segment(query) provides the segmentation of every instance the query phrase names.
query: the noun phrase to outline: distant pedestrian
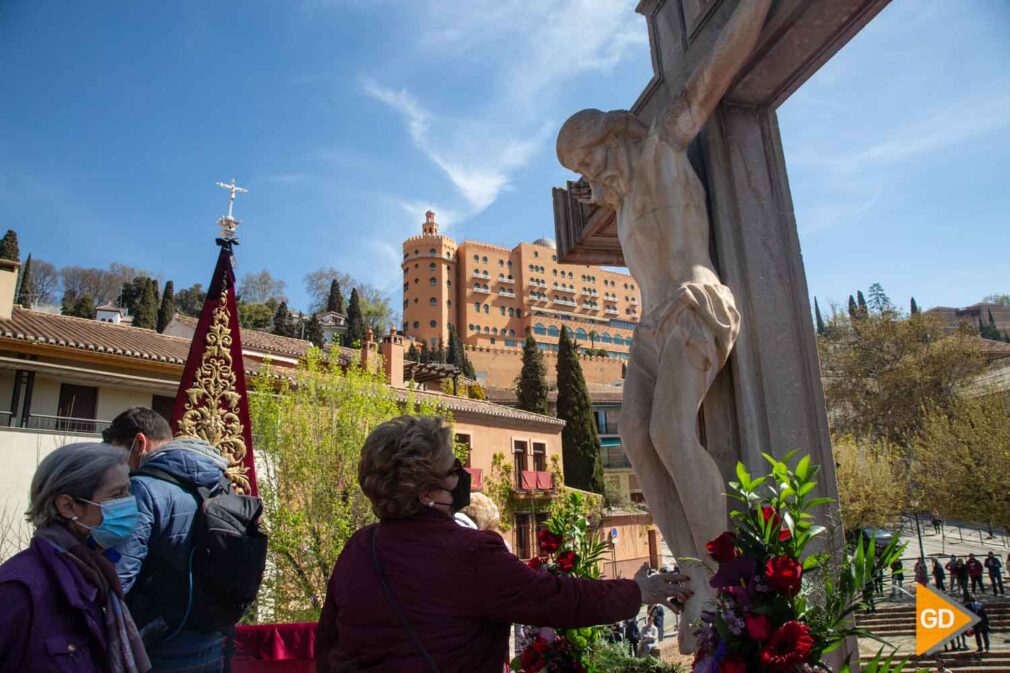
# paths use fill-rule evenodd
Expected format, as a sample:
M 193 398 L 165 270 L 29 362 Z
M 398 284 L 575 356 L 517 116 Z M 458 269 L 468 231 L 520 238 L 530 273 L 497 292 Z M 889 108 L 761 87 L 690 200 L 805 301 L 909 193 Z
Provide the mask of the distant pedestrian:
M 637 617 L 631 617 L 624 622 L 624 639 L 627 644 L 631 656 L 637 656 L 638 645 L 640 640 L 641 634 L 638 622 Z
M 1002 562 L 996 557 L 992 551 L 989 551 L 986 559 L 984 565 L 988 570 L 989 578 L 992 585 L 994 595 L 996 595 L 998 590 L 999 595 L 1004 595 L 1004 588 L 1002 576 Z
M 658 641 L 658 630 L 654 623 L 652 617 L 649 617 L 646 625 L 641 632 L 640 643 L 638 651 L 638 656 L 643 657 L 647 657 Z
M 967 568 L 968 575 L 971 583 L 971 591 L 975 592 L 977 587 L 983 593 L 985 593 L 985 588 L 983 580 L 983 565 L 975 558 L 974 554 L 969 554 L 968 559 L 965 564 Z
M 875 591 L 878 595 L 882 595 L 884 590 L 884 572 L 881 567 L 874 576 L 874 587 Z
M 665 613 L 664 609 L 661 605 L 657 604 L 651 607 L 648 612 L 649 617 L 651 617 L 658 631 L 658 641 L 662 641 L 664 637 L 664 633 Z
M 935 511 L 931 515 L 931 522 L 934 528 L 935 534 L 942 534 L 942 527 L 943 523 L 939 516 Z
M 946 591 L 945 586 L 945 572 L 943 567 L 935 557 L 933 560 L 933 575 L 936 586 L 940 591 Z
M 891 598 L 894 598 L 899 590 L 903 592 L 903 579 L 904 579 L 902 562 L 899 557 L 890 566 L 892 582 Z
M 926 563 L 923 559 L 919 559 L 915 565 L 915 581 L 924 586 L 928 586 L 928 574 L 926 568 Z
M 956 559 L 952 576 L 956 579 L 958 587 L 962 593 L 966 602 L 968 600 L 969 592 L 968 585 L 969 575 L 966 563 L 961 559 Z
M 982 652 L 984 647 L 984 651 L 988 653 L 990 650 L 990 642 L 989 638 L 990 626 L 988 615 L 983 604 L 972 594 L 969 601 L 966 604 L 967 609 L 974 613 L 980 620 L 974 627 L 974 633 L 978 652 Z

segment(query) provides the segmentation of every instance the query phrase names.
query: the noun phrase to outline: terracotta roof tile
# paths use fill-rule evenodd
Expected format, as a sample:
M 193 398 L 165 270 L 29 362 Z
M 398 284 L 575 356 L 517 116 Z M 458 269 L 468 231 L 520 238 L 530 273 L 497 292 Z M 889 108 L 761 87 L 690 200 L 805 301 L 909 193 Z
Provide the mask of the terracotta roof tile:
M 266 353 L 296 357 L 301 357 L 305 355 L 311 345 L 309 341 L 296 338 L 277 335 L 266 332 L 244 328 L 240 328 L 243 347 L 249 350 L 260 351 Z M 192 317 L 177 314 L 174 319 L 195 332 L 198 320 Z M 358 354 L 358 350 L 341 346 L 339 348 L 342 355 L 349 358 Z
M 460 412 L 505 418 L 554 426 L 560 428 L 564 426 L 565 422 L 555 417 L 519 410 L 512 407 L 496 404 L 490 401 L 477 400 L 449 395 L 437 392 L 417 390 L 413 391 L 401 390 L 400 394 L 401 400 L 411 392 L 419 399 L 426 399 L 442 405 L 454 412 Z

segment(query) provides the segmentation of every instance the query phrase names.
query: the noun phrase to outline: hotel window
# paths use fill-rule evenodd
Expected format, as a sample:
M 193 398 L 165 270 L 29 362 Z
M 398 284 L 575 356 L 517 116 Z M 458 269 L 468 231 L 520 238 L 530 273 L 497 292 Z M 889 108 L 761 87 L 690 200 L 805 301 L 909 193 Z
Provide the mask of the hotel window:
M 436 253 L 436 249 L 434 248 L 429 249 L 429 255 L 435 255 Z
M 437 278 L 433 277 L 432 277 L 429 279 L 429 283 L 432 287 L 433 286 L 437 285 Z
M 508 313 L 509 317 L 515 317 L 515 312 L 514 308 L 510 308 L 512 307 L 508 308 Z
M 547 471 L 546 444 L 534 442 L 532 445 L 533 449 L 533 469 L 536 471 L 543 472 Z
M 556 255 L 552 255 L 552 261 L 557 261 L 557 257 Z
M 503 267 L 504 265 L 504 260 L 499 259 L 498 262 L 499 267 Z
M 496 327 L 492 328 L 492 334 L 496 335 L 497 337 L 498 333 L 498 329 L 499 328 Z
M 479 312 L 481 308 L 481 304 L 479 302 L 475 302 L 474 305 L 474 307 L 475 311 Z
M 518 318 L 522 318 L 522 309 L 516 309 L 516 317 Z
M 509 332 L 509 336 L 515 337 L 515 331 L 514 329 L 510 329 Z
M 490 333 L 489 327 L 488 326 L 484 326 L 483 330 L 485 334 L 486 333 Z
M 480 259 L 479 255 L 474 254 L 473 258 L 475 262 L 479 262 L 480 260 Z
M 534 327 L 534 333 L 538 335 L 546 335 L 547 331 L 543 324 L 537 323 Z
M 432 320 L 429 322 L 429 326 L 432 328 L 438 327 L 437 326 L 437 322 L 436 320 Z
M 430 305 L 434 306 L 437 305 L 437 300 L 435 297 L 431 297 L 429 301 Z
M 415 329 L 419 328 L 419 323 L 418 321 L 414 321 L 413 324 L 413 326 Z
M 486 303 L 483 307 L 483 311 L 485 314 L 489 313 L 489 307 Z
M 468 324 L 468 329 L 469 331 L 473 331 L 474 329 L 474 325 L 472 324 Z
M 533 251 L 534 257 L 539 257 L 539 255 L 538 251 Z
M 486 264 L 488 262 L 488 258 L 485 256 L 482 257 L 482 262 Z
M 435 263 L 433 262 L 432 262 L 428 264 L 429 271 L 435 271 L 436 269 L 437 268 Z
M 506 311 L 505 307 L 500 307 L 499 306 L 501 315 L 504 316 L 506 315 Z
M 560 333 L 559 329 L 556 326 L 552 325 L 548 328 L 548 336 L 555 337 L 559 337 Z

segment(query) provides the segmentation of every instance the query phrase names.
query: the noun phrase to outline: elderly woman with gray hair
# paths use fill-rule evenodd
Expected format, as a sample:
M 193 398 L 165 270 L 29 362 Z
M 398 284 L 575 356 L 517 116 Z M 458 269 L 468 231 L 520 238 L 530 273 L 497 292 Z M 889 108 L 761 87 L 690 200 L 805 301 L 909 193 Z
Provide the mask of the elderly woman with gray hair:
M 113 562 L 117 556 L 113 547 L 131 533 L 137 522 L 137 508 L 130 489 L 125 451 L 109 444 L 78 443 L 59 447 L 40 462 L 32 480 L 27 518 L 36 529 L 29 547 L 0 566 L 0 673 L 67 671 L 86 673 L 146 673 L 151 667 L 140 637 L 125 603 Z
M 637 615 L 642 604 L 683 602 L 691 593 L 680 585 L 687 579 L 672 573 L 640 575 L 632 579 L 595 580 L 537 572 L 508 552 L 500 534 L 458 526 L 452 515 L 470 504 L 470 477 L 453 453 L 450 429 L 437 417 L 402 416 L 377 427 L 366 439 L 358 469 L 358 481 L 380 522 L 357 531 L 345 545 L 332 573 L 316 636 L 317 673 L 369 672 L 428 673 L 500 673 L 506 660 L 509 625 L 514 622 L 550 627 L 572 628 L 617 622 Z

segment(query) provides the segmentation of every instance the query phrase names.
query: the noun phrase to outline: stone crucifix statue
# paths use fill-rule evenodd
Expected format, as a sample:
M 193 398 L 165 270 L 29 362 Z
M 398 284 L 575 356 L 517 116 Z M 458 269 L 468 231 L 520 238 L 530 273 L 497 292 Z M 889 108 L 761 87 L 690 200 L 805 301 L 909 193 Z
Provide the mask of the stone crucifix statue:
M 688 160 L 687 150 L 755 47 L 772 0 L 741 0 L 711 49 L 650 127 L 628 111 L 582 110 L 567 120 L 558 135 L 557 152 L 560 164 L 582 175 L 591 189 L 574 196 L 616 210 L 619 239 L 628 268 L 641 287 L 644 314 L 635 332 L 625 383 L 620 433 L 622 442 L 655 519 L 685 574 L 689 575 L 694 596 L 685 603 L 679 640 L 682 653 L 696 649 L 692 625 L 714 594 L 708 582 L 714 568 L 704 546 L 727 527 L 726 488 L 717 465 L 697 437 L 697 413 L 717 373 L 726 362 L 739 331 L 740 319 L 732 292 L 719 279 L 709 253 L 709 221 L 704 188 Z

